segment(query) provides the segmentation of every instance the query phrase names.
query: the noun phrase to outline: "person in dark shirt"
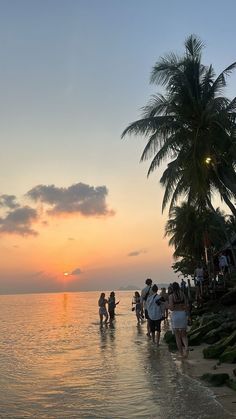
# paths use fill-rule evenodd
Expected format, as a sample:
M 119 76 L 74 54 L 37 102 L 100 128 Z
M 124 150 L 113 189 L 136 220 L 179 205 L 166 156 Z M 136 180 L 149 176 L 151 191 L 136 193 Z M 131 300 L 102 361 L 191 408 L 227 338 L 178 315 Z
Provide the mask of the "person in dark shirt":
M 108 307 L 109 319 L 109 323 L 112 324 L 114 320 L 115 316 L 115 307 L 119 304 L 119 300 L 116 304 L 115 297 L 115 293 L 116 292 L 112 291 L 108 300 Z

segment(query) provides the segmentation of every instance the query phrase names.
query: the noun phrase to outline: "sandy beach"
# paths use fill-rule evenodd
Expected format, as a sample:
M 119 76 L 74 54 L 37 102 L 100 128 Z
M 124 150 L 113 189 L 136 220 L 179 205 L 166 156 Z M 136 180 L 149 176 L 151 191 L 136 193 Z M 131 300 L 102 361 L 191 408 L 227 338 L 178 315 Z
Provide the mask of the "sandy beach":
M 193 378 L 200 380 L 206 387 L 208 384 L 200 378 L 203 374 L 208 373 L 228 373 L 230 377 L 235 379 L 233 372 L 235 365 L 233 364 L 222 363 L 221 365 L 217 365 L 218 360 L 212 359 L 204 359 L 202 352 L 203 348 L 207 347 L 208 345 L 203 344 L 198 346 L 190 347 L 189 358 L 183 361 L 176 360 L 177 367 L 181 369 L 183 373 L 187 374 Z M 236 392 L 228 387 L 226 386 L 218 387 L 214 387 L 210 386 L 210 388 L 214 394 L 218 402 L 229 412 L 236 417 Z

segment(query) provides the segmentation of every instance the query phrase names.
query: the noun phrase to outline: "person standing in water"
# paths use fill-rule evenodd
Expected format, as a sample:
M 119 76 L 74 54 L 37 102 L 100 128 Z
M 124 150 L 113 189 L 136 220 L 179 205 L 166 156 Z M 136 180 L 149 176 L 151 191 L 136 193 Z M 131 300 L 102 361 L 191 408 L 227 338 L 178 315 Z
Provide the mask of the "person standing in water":
M 108 320 L 108 314 L 107 310 L 106 305 L 108 302 L 106 298 L 105 297 L 105 293 L 101 293 L 100 297 L 98 301 L 99 310 L 100 324 L 101 326 L 103 323 L 103 317 L 105 317 L 105 319 L 104 323 L 107 324 Z
M 114 320 L 115 316 L 115 306 L 119 304 L 119 300 L 116 304 L 115 297 L 115 293 L 116 292 L 112 291 L 108 300 L 108 307 L 109 319 L 109 323 L 112 324 Z
M 138 325 L 144 321 L 143 318 L 144 317 L 143 314 L 142 310 L 141 299 L 140 295 L 138 291 L 135 291 L 135 293 L 133 299 L 132 305 L 135 305 L 132 308 L 133 312 L 135 310 L 137 321 L 137 323 Z
M 146 284 L 145 288 L 142 289 L 141 294 L 141 301 L 142 311 L 144 312 L 146 320 L 147 320 L 147 336 L 150 337 L 151 337 L 149 322 L 149 317 L 147 307 L 147 300 L 149 296 L 153 294 L 152 289 L 152 280 L 151 278 L 147 278 L 145 282 Z
M 155 283 L 152 287 L 152 295 L 149 296 L 147 300 L 147 307 L 149 319 L 149 325 L 153 343 L 155 343 L 155 334 L 157 338 L 156 341 L 157 346 L 159 346 L 160 339 L 161 325 L 161 321 L 163 317 L 165 310 L 165 302 L 163 298 L 157 294 L 158 288 L 158 287 Z
M 168 319 L 168 300 L 169 296 L 167 292 L 165 287 L 163 287 L 162 289 L 161 287 L 161 291 L 160 295 L 161 297 L 164 301 L 165 309 L 165 313 L 164 315 L 165 319 Z

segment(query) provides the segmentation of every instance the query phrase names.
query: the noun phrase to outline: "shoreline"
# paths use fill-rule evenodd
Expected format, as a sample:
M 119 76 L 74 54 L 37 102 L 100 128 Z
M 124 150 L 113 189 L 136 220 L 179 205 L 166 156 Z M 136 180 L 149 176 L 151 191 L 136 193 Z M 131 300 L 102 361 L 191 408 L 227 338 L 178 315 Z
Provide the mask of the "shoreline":
M 202 350 L 209 345 L 206 344 L 202 344 L 198 346 L 190 347 L 189 358 L 182 360 L 179 358 L 175 359 L 175 361 L 177 368 L 181 370 L 181 372 L 188 375 L 192 378 L 198 380 L 205 387 L 209 388 L 214 395 L 217 401 L 222 405 L 226 412 L 232 415 L 232 417 L 236 417 L 236 392 L 230 388 L 226 386 L 216 387 L 208 385 L 209 384 L 200 378 L 205 373 L 228 373 L 230 376 L 230 378 L 235 378 L 233 375 L 233 364 L 222 363 L 221 365 L 217 365 L 218 360 L 214 359 L 207 359 L 203 358 Z M 175 353 L 172 352 L 172 354 L 175 358 Z

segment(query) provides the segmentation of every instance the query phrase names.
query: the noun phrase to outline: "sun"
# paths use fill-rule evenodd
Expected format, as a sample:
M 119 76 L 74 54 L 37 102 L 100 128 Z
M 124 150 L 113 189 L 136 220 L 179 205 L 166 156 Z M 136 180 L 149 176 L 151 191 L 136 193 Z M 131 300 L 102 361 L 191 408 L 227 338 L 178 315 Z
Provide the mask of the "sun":
M 63 275 L 65 276 L 69 276 L 69 273 L 68 272 L 64 272 Z

